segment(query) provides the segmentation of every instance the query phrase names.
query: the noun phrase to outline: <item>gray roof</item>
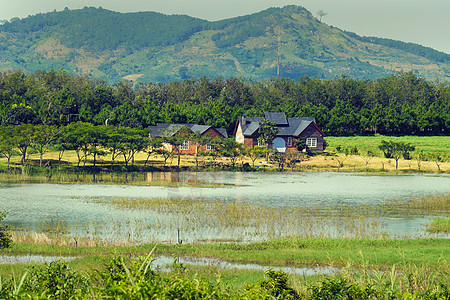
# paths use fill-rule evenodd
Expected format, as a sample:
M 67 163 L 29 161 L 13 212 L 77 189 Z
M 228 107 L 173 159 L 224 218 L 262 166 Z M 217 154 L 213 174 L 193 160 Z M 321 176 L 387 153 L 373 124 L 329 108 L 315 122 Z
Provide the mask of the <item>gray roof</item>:
M 259 128 L 260 124 L 259 122 L 263 119 L 262 118 L 256 117 L 247 117 L 244 115 L 240 121 L 241 122 L 243 134 L 246 136 L 249 136 L 256 132 Z
M 288 121 L 287 120 L 284 112 L 265 112 L 264 114 L 264 118 L 268 120 L 270 122 L 274 123 L 278 126 L 286 126 L 288 125 Z
M 189 124 L 182 123 L 177 124 L 171 123 L 157 123 L 156 126 L 149 126 L 150 132 L 150 136 L 154 137 L 171 136 L 175 134 L 180 130 L 185 127 L 189 128 L 193 132 L 197 132 L 202 135 L 211 128 L 213 128 L 226 138 L 228 137 L 226 129 L 222 128 L 215 128 L 211 126 L 207 125 Z
M 279 131 L 276 136 L 299 136 L 311 123 L 315 123 L 315 118 L 286 118 L 284 113 L 265 113 L 264 118 L 270 117 L 273 119 L 268 119 L 270 122 L 277 123 Z M 260 126 L 260 123 L 263 118 L 255 117 L 248 117 L 244 115 L 238 120 L 241 125 L 244 136 L 250 136 L 257 132 Z M 272 120 L 278 120 L 276 122 Z M 285 122 L 283 119 L 284 116 Z
M 215 128 L 224 138 L 228 138 L 228 134 L 225 128 Z

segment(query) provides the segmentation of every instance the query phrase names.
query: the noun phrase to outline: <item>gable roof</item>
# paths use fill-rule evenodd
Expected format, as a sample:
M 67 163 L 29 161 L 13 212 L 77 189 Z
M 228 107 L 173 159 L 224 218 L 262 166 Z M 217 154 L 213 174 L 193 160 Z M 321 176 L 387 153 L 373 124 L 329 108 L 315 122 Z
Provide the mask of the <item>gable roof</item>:
M 289 125 L 289 124 L 284 112 L 265 112 L 264 114 L 264 118 L 268 120 L 269 122 L 274 123 L 279 127 L 280 126 L 285 126 Z
M 260 124 L 263 119 L 267 119 L 271 122 L 276 123 L 279 131 L 275 136 L 300 136 L 302 132 L 310 126 L 314 126 L 318 130 L 321 135 L 326 136 L 317 126 L 314 118 L 286 118 L 284 113 L 280 113 L 266 112 L 263 117 L 248 117 L 244 115 L 240 118 L 238 118 L 238 122 L 234 134 L 236 134 L 237 126 L 241 125 L 242 131 L 244 136 L 251 136 L 259 130 Z
M 197 132 L 202 135 L 211 128 L 215 130 L 225 138 L 229 137 L 228 136 L 226 129 L 222 128 L 215 128 L 211 126 L 207 125 L 190 124 L 184 123 L 180 123 L 176 124 L 172 123 L 157 123 L 156 126 L 149 126 L 150 132 L 150 136 L 155 137 L 169 136 L 173 136 L 183 128 L 186 127 L 193 132 Z

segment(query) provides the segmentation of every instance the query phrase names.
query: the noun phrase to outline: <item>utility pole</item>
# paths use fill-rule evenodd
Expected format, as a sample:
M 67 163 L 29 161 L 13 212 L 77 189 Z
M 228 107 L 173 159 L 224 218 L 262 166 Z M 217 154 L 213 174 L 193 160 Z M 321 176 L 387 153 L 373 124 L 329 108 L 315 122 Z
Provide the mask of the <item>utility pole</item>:
M 280 53 L 279 55 L 280 47 L 280 43 L 281 39 L 279 35 L 278 37 L 278 47 L 277 54 L 278 58 L 277 65 L 277 80 L 279 80 L 280 74 Z
M 274 29 L 274 33 L 278 36 L 278 40 L 277 57 L 277 80 L 279 80 L 280 76 L 280 49 L 281 39 L 281 35 L 283 32 L 283 30 L 281 26 L 276 26 Z

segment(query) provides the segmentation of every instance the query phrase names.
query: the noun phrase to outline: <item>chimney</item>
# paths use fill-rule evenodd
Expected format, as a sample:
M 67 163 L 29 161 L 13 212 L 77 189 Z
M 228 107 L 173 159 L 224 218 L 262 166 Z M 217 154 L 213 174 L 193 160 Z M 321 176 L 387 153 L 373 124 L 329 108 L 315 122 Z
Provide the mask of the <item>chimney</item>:
M 242 125 L 246 125 L 246 119 L 245 121 L 246 116 L 244 113 L 242 116 Z

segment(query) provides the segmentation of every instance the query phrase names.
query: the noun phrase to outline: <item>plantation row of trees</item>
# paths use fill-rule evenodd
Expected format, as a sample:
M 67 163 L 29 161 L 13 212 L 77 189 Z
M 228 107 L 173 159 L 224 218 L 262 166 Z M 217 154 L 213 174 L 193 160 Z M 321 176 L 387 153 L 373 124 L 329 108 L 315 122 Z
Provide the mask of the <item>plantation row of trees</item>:
M 144 128 L 157 122 L 195 123 L 227 128 L 230 135 L 233 131 L 237 118 L 245 113 L 250 116 L 260 116 L 266 111 L 283 111 L 289 117 L 314 117 L 319 127 L 328 135 L 379 134 L 392 135 L 448 135 L 450 130 L 450 85 L 446 82 L 430 82 L 411 73 L 400 73 L 384 78 L 373 80 L 356 80 L 345 76 L 331 80 L 303 77 L 296 81 L 285 79 L 273 79 L 255 82 L 236 78 L 194 78 L 157 84 L 122 81 L 112 85 L 100 80 L 71 75 L 63 71 L 50 70 L 26 74 L 20 71 L 0 74 L 0 119 L 2 125 L 17 125 L 22 123 L 56 125 L 79 121 L 87 122 L 97 125 L 106 124 L 137 128 Z
M 193 143 L 192 147 L 197 147 L 196 156 L 196 164 L 199 165 L 199 156 L 210 156 L 215 164 L 217 157 L 227 157 L 230 161 L 230 165 L 234 167 L 238 158 L 245 155 L 249 156 L 254 163 L 256 159 L 264 156 L 273 151 L 261 146 L 249 149 L 238 143 L 232 138 L 225 139 L 211 136 L 202 136 L 197 133 L 183 132 L 175 136 L 169 136 L 158 138 L 150 137 L 147 129 L 100 125 L 94 125 L 90 123 L 78 122 L 64 126 L 23 124 L 14 126 L 0 126 L 0 155 L 7 157 L 7 168 L 9 168 L 11 157 L 21 155 L 21 165 L 26 166 L 29 153 L 31 152 L 40 154 L 40 167 L 45 164 L 43 157 L 45 153 L 51 150 L 58 151 L 58 165 L 60 165 L 66 150 L 75 151 L 78 159 L 77 166 L 85 166 L 88 159 L 96 166 L 101 157 L 106 157 L 112 168 L 119 159 L 127 165 L 132 164 L 137 153 L 143 152 L 148 154 L 143 166 L 147 166 L 150 156 L 155 154 L 163 156 L 165 166 L 169 159 L 177 155 L 178 165 L 180 167 L 180 147 L 186 140 Z M 209 151 L 201 151 L 200 145 L 209 145 Z

